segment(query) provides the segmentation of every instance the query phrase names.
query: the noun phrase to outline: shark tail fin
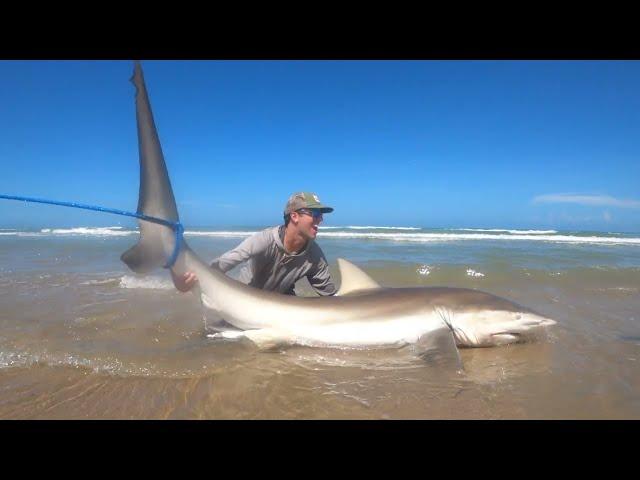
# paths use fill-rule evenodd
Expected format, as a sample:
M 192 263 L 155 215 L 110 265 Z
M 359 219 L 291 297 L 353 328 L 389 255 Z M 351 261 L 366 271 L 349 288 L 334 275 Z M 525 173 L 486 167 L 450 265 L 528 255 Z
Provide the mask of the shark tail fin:
M 134 65 L 134 73 L 131 79 L 136 88 L 135 98 L 140 169 L 140 183 L 137 213 L 165 220 L 174 223 L 179 221 L 177 209 L 153 116 L 140 63 L 136 61 Z M 145 273 L 167 264 L 174 250 L 177 236 L 171 227 L 139 219 L 140 240 L 137 244 L 122 254 L 121 259 L 132 271 L 139 273 Z M 181 250 L 187 246 L 181 241 Z
M 175 244 L 175 235 L 169 227 L 139 220 L 140 236 L 138 243 L 126 251 L 121 256 L 121 260 L 133 271 L 137 273 L 147 273 L 165 265 Z

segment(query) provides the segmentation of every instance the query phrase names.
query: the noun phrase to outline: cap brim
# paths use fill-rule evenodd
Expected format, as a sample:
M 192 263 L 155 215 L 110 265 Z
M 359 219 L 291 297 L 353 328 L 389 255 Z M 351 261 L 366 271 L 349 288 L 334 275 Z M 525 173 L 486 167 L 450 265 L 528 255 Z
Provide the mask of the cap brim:
M 320 204 L 321 205 L 311 205 L 304 207 L 299 207 L 302 208 L 306 208 L 315 210 L 319 210 L 323 213 L 330 213 L 334 211 L 334 208 L 325 206 Z M 298 209 L 292 209 L 283 213 L 287 215 L 297 210 Z

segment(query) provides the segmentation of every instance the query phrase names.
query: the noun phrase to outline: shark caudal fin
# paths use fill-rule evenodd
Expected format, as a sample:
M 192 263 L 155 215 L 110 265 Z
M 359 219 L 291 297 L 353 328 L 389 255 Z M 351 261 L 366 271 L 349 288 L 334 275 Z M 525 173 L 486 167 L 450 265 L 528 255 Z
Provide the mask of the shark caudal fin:
M 134 67 L 134 73 L 131 79 L 136 88 L 135 96 L 140 168 L 140 183 L 137 213 L 173 222 L 179 222 L 178 213 L 159 139 L 156 129 L 140 63 L 136 61 Z M 121 259 L 134 272 L 145 273 L 166 264 L 172 254 L 176 240 L 176 235 L 171 227 L 139 219 L 140 240 L 137 244 L 122 254 Z

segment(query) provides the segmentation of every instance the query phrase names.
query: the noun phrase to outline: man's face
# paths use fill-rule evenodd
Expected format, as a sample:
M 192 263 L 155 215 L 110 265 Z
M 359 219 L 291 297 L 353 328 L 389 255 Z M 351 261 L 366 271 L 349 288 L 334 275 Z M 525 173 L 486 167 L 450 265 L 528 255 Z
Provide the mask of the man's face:
M 315 239 L 318 232 L 318 228 L 323 219 L 322 211 L 304 208 L 292 213 L 297 216 L 297 228 L 302 235 L 308 239 Z

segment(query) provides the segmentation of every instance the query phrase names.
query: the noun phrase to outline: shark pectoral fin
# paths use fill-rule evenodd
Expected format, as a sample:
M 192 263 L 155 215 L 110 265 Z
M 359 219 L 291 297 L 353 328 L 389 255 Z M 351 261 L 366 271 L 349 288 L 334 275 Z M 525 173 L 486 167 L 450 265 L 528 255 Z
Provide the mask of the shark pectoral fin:
M 457 370 L 463 370 L 463 366 L 453 333 L 448 326 L 444 325 L 443 326 L 424 334 L 419 337 L 416 343 L 412 345 L 413 351 L 424 360 L 432 364 L 439 366 L 443 365 L 448 366 L 452 366 Z
M 275 329 L 266 328 L 262 329 L 246 330 L 242 335 L 250 340 L 262 351 L 275 350 L 279 348 L 293 343 L 291 337 L 284 332 Z
M 339 257 L 337 260 L 341 278 L 341 285 L 339 290 L 336 294 L 336 296 L 344 296 L 352 293 L 369 290 L 382 288 L 379 284 L 363 271 L 351 263 Z

